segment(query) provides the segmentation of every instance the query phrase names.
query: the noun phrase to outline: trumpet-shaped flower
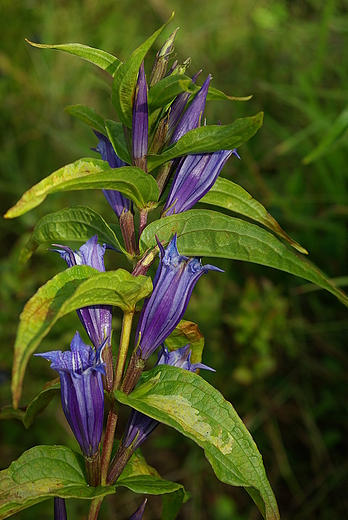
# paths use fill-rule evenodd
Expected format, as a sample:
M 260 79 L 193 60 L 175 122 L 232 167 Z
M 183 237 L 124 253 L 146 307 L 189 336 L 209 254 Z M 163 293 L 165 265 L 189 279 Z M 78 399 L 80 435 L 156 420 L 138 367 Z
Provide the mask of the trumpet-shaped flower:
M 189 131 L 198 127 L 200 123 L 205 106 L 206 102 L 206 99 L 211 79 L 211 75 L 208 76 L 200 89 L 194 98 L 192 102 L 183 114 L 179 120 L 176 126 L 170 139 L 170 144 L 176 143 L 179 139 Z
M 211 270 L 220 271 L 220 269 L 211 265 L 203 266 L 198 258 L 190 258 L 180 255 L 177 248 L 177 239 L 176 234 L 165 250 L 159 241 L 158 245 L 160 250 L 160 263 L 153 281 L 153 291 L 150 297 L 146 299 L 140 315 L 136 335 L 136 353 L 145 361 L 160 346 L 171 333 L 182 318 L 186 310 L 191 294 L 196 283 L 201 276 Z
M 135 98 L 133 107 L 132 128 L 132 151 L 133 165 L 137 166 L 147 172 L 148 135 L 148 113 L 147 90 L 147 85 L 145 75 L 144 64 L 142 63 L 139 72 L 135 94 Z
M 139 508 L 133 513 L 129 519 L 130 520 L 140 520 L 142 519 L 146 504 L 147 503 L 147 499 L 144 499 L 144 500 Z
M 127 165 L 126 163 L 119 158 L 115 152 L 108 138 L 102 134 L 94 130 L 95 135 L 98 137 L 99 141 L 96 148 L 94 150 L 100 153 L 103 160 L 108 162 L 110 168 L 119 168 Z M 106 190 L 102 190 L 108 202 L 119 219 L 121 215 L 124 211 L 132 210 L 133 205 L 131 201 L 125 197 L 119 192 L 115 190 L 108 190 L 104 189 Z
M 234 150 L 223 150 L 212 153 L 189 155 L 181 159 L 177 168 L 163 212 L 167 216 L 176 213 L 180 213 L 188 210 L 194 206 L 211 188 L 215 182 L 228 158 L 233 154 L 240 158 L 235 148 Z
M 106 339 L 110 340 L 111 334 L 112 307 L 108 305 L 92 305 L 77 310 L 77 313 L 91 341 L 96 348 L 100 346 Z M 79 250 L 74 252 L 70 247 L 54 244 L 58 249 L 53 249 L 54 252 L 58 252 L 63 259 L 67 262 L 68 267 L 79 265 L 87 265 L 105 273 L 105 269 L 103 257 L 105 252 L 106 246 L 102 246 L 98 244 L 98 236 L 95 235 L 87 241 Z
M 103 345 L 96 349 L 84 343 L 77 331 L 71 343 L 71 351 L 52 351 L 35 355 L 51 361 L 51 368 L 57 371 L 60 377 L 62 406 L 64 413 L 85 457 L 92 457 L 97 453 L 101 439 L 103 427 L 104 405 L 104 395 L 102 377 L 106 373 L 102 356 Z
M 192 95 L 190 92 L 183 92 L 177 96 L 171 105 L 168 124 L 167 135 L 170 136 L 170 135 L 177 124 L 183 113 L 188 101 Z M 200 69 L 192 78 L 192 83 L 196 84 L 195 83 L 201 71 Z

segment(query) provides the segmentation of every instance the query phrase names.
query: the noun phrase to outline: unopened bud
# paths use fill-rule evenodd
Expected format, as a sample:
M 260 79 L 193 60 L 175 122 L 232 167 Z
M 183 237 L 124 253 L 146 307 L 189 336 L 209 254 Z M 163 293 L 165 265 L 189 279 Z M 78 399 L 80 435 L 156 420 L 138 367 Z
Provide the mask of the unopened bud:
M 165 75 L 167 70 L 168 62 L 170 56 L 174 50 L 174 42 L 176 34 L 179 28 L 179 26 L 169 37 L 161 48 L 156 55 L 156 57 L 153 66 L 149 83 L 149 87 L 153 86 L 156 83 L 162 79 Z

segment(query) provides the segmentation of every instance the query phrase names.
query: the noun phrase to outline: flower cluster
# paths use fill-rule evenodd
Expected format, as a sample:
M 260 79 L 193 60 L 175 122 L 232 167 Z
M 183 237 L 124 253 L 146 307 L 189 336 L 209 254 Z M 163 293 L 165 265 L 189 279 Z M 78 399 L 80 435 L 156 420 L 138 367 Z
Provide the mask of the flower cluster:
M 53 351 L 34 355 L 43 357 L 51 362 L 51 368 L 57 371 L 60 377 L 62 406 L 64 413 L 85 457 L 92 458 L 98 451 L 103 429 L 104 403 L 104 396 L 102 376 L 106 372 L 102 356 L 104 344 L 97 349 L 85 344 L 77 331 L 71 343 L 71 351 Z
M 77 313 L 92 345 L 85 344 L 77 331 L 71 343 L 70 351 L 54 351 L 38 354 L 51 362 L 51 368 L 57 371 L 60 377 L 62 407 L 67 420 L 79 444 L 85 459 L 88 483 L 94 486 L 114 483 L 135 451 L 158 425 L 157 421 L 133 409 L 115 456 L 109 466 L 117 419 L 114 389 L 120 389 L 127 394 L 133 390 L 149 357 L 161 347 L 156 365 L 169 365 L 192 372 L 202 369 L 214 370 L 201 363 L 191 363 L 191 352 L 189 344 L 172 351 L 165 346 L 165 341 L 178 325 L 186 310 L 193 290 L 200 277 L 210 271 L 222 271 L 213 265 L 202 265 L 200 258 L 181 255 L 178 249 L 178 238 L 175 233 L 164 246 L 156 236 L 159 253 L 159 264 L 153 280 L 153 292 L 145 299 L 138 321 L 133 352 L 124 375 L 130 333 L 124 320 L 115 374 L 113 368 L 111 339 L 112 335 L 112 306 L 99 304 L 79 308 Z M 151 87 L 166 77 L 183 74 L 190 60 L 181 65 L 176 60 L 168 72 L 169 58 L 174 49 L 175 30 L 157 54 L 149 82 L 146 79 L 144 63 L 140 65 L 132 97 L 131 130 L 123 126 L 128 155 L 127 163 L 120 159 L 115 151 L 113 136 L 94 130 L 98 143 L 94 149 L 112 169 L 140 168 L 148 174 L 148 159 L 151 154 L 162 153 L 167 147 L 173 147 L 190 132 L 205 124 L 203 116 L 212 77 L 208 74 L 200 89 L 195 85 L 201 70 L 193 76 L 190 87 L 166 102 L 155 114 L 151 108 Z M 227 160 L 233 155 L 239 158 L 236 148 L 206 153 L 189 154 L 169 161 L 158 169 L 157 182 L 161 195 L 167 192 L 160 218 L 165 218 L 191 209 L 211 189 Z M 140 209 L 138 234 L 135 230 L 133 202 L 119 191 L 104 188 L 103 193 L 118 219 L 128 257 L 133 261 L 133 276 L 140 274 L 146 256 L 141 257 L 140 236 L 147 223 L 147 207 Z M 55 250 L 66 261 L 68 268 L 78 265 L 90 266 L 100 272 L 105 272 L 104 255 L 107 245 L 98 245 L 98 236 L 94 235 L 76 251 L 64 245 L 54 244 Z M 110 410 L 101 457 L 100 452 L 104 414 L 104 388 L 108 393 Z M 55 518 L 66 518 L 65 501 L 57 498 L 55 502 Z M 146 499 L 130 518 L 141 520 L 146 504 Z M 146 271 L 157 254 L 157 249 L 146 253 L 153 256 L 146 266 Z M 172 177 L 171 187 L 165 190 Z M 125 347 L 122 342 L 128 337 Z

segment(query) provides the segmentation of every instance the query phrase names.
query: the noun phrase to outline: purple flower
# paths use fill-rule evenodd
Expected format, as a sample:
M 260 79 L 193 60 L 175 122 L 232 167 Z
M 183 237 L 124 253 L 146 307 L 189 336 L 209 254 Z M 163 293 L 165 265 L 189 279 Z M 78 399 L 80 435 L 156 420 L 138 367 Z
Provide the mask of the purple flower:
M 187 103 L 189 99 L 192 95 L 190 92 L 183 92 L 177 96 L 171 105 L 170 110 L 168 125 L 167 133 L 168 137 L 172 132 L 174 128 L 177 124 L 179 120 L 182 115 Z M 195 84 L 198 77 L 201 72 L 200 69 L 192 78 L 192 83 Z
M 194 206 L 211 188 L 215 182 L 222 168 L 229 157 L 233 154 L 240 158 L 235 148 L 234 150 L 223 150 L 212 153 L 189 155 L 181 159 L 177 168 L 163 212 L 167 216 L 176 213 L 180 213 L 188 210 Z
M 97 348 L 106 340 L 110 343 L 111 333 L 112 307 L 108 305 L 93 305 L 76 310 L 76 311 L 93 345 Z M 79 265 L 87 265 L 105 273 L 105 269 L 103 257 L 105 252 L 106 246 L 102 246 L 98 244 L 98 236 L 94 235 L 77 251 L 73 252 L 71 248 L 61 245 L 53 244 L 60 249 L 53 249 L 54 252 L 58 252 L 63 259 L 67 262 L 68 267 Z
M 126 428 L 126 432 L 122 440 L 122 445 L 125 449 L 132 445 L 134 451 L 146 440 L 146 439 L 154 429 L 158 426 L 159 422 L 133 409 Z M 159 355 L 156 365 L 169 365 L 178 367 L 191 372 L 195 372 L 199 369 L 205 369 L 211 371 L 215 371 L 215 370 L 201 363 L 192 364 L 190 361 L 191 353 L 190 346 L 189 344 L 170 352 L 166 347 L 162 346 L 162 350 Z
M 147 87 L 145 75 L 144 64 L 142 63 L 139 72 L 135 94 L 135 98 L 133 107 L 132 130 L 132 153 L 133 165 L 137 166 L 147 172 L 147 163 L 148 141 L 148 114 L 147 91 Z
M 210 270 L 222 271 L 216 267 L 209 265 L 203 266 L 198 258 L 190 258 L 180 255 L 177 248 L 177 238 L 175 234 L 165 251 L 162 245 L 158 242 L 160 253 L 160 263 L 153 281 L 153 291 L 150 297 L 146 299 L 141 312 L 136 333 L 136 354 L 146 361 L 152 353 L 162 344 L 175 328 L 185 313 L 192 291 L 199 278 Z
M 211 75 L 208 76 L 200 89 L 187 109 L 181 117 L 170 139 L 170 144 L 176 143 L 179 139 L 189 131 L 198 127 L 200 123 L 205 106 L 210 80 L 211 82 Z
M 140 507 L 133 513 L 129 519 L 130 520 L 140 520 L 142 519 L 145 508 L 147 501 L 147 499 L 144 499 L 144 500 Z
M 67 516 L 65 502 L 64 498 L 54 497 L 54 520 L 67 520 Z
M 97 453 L 101 439 L 103 427 L 104 405 L 104 395 L 102 377 L 106 373 L 102 356 L 103 344 L 97 350 L 84 343 L 77 331 L 70 345 L 71 351 L 52 351 L 35 355 L 51 361 L 51 368 L 57 371 L 60 377 L 62 406 L 64 413 L 85 457 L 91 457 Z
M 103 160 L 108 162 L 110 168 L 117 168 L 121 167 L 126 166 L 126 163 L 119 158 L 115 152 L 108 138 L 102 134 L 94 130 L 95 135 L 98 137 L 99 141 L 97 146 L 94 150 L 100 153 Z M 132 210 L 132 202 L 121 194 L 121 193 L 115 190 L 102 190 L 108 202 L 116 214 L 119 219 L 124 210 L 125 211 Z

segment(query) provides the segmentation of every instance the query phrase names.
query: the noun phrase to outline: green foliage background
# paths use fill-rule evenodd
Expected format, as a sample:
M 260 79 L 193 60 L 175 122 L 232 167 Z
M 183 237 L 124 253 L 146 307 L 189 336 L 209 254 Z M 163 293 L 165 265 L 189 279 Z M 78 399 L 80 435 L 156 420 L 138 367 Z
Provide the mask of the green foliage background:
M 0 203 L 2 214 L 15 203 L 25 190 L 63 165 L 90 154 L 97 141 L 89 129 L 63 112 L 65 106 L 80 103 L 94 107 L 103 117 L 115 117 L 109 93 L 111 85 L 108 77 L 90 64 L 56 51 L 43 51 L 29 47 L 23 38 L 45 43 L 77 42 L 102 48 L 123 60 L 176 10 L 176 17 L 165 35 L 180 25 L 175 49 L 180 60 L 192 56 L 191 74 L 203 67 L 202 77 L 213 74 L 213 86 L 235 96 L 254 95 L 250 102 L 209 102 L 205 114 L 211 124 L 219 119 L 223 124 L 265 110 L 264 126 L 257 135 L 239 149 L 242 161 L 229 161 L 221 174 L 239 184 L 265 205 L 283 228 L 309 251 L 309 258 L 342 286 L 348 285 L 347 267 L 348 163 L 346 108 L 348 101 L 348 7 L 347 1 L 281 0 L 174 0 L 127 0 L 120 2 L 105 0 L 1 0 L 0 89 L 1 106 Z M 206 338 L 204 361 L 218 372 L 204 376 L 232 402 L 258 444 L 284 520 L 339 519 L 348 516 L 346 443 L 347 427 L 347 310 L 333 297 L 281 272 L 239 262 L 215 261 L 227 274 L 214 273 L 202 279 L 196 287 L 185 318 L 197 322 Z M 86 192 L 54 194 L 43 205 L 14 221 L 1 220 L 0 300 L 0 405 L 9 404 L 12 351 L 20 311 L 37 288 L 65 267 L 60 259 L 40 247 L 28 264 L 18 264 L 18 256 L 40 216 L 77 203 L 91 206 L 112 222 L 114 217 L 100 192 Z M 142 449 L 149 463 L 155 466 L 164 478 L 180 481 L 193 495 L 180 512 L 180 519 L 253 520 L 259 515 L 244 490 L 220 485 L 198 447 L 166 427 L 159 427 Z M 60 408 L 51 404 L 28 431 L 17 421 L 1 421 L 0 469 L 4 469 L 24 451 L 36 444 L 63 444 L 77 448 Z M 120 491 L 106 499 L 100 516 L 104 519 L 128 519 L 141 500 L 130 492 Z M 66 348 L 80 323 L 74 314 L 58 321 L 41 348 L 45 350 Z M 36 395 L 54 374 L 44 363 L 31 359 L 24 385 L 23 405 Z M 53 516 L 53 504 L 47 501 L 12 517 L 21 520 Z M 87 510 L 87 502 L 67 503 L 69 518 L 83 518 Z M 160 518 L 160 501 L 150 498 L 144 519 Z M 117 256 L 109 254 L 107 261 L 113 268 L 128 266 Z M 323 141 L 316 160 L 305 164 L 303 160 Z M 115 345 L 120 331 L 120 314 L 114 314 Z

